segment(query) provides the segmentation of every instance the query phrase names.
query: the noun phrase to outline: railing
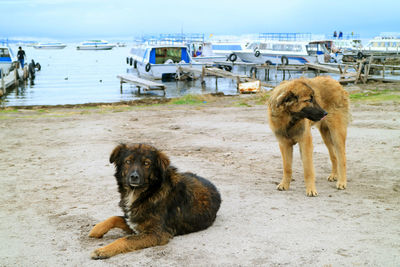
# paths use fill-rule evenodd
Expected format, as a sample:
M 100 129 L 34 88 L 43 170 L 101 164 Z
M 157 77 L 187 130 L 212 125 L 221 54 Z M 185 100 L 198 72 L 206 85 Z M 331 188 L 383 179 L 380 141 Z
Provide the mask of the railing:
M 259 39 L 268 40 L 290 41 L 309 40 L 311 40 L 312 36 L 312 34 L 310 33 L 259 33 Z
M 203 34 L 194 33 L 188 34 L 180 33 L 176 33 L 174 34 L 170 34 L 148 35 L 143 35 L 140 39 L 142 43 L 147 43 L 151 44 L 164 43 L 172 44 L 177 43 L 186 43 L 201 42 L 203 43 L 205 39 Z

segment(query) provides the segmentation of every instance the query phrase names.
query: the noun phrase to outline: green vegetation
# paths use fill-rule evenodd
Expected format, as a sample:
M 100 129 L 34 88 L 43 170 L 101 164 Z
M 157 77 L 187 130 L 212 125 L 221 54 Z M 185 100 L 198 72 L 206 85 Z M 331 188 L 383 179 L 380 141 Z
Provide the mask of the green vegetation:
M 207 103 L 207 96 L 203 95 L 194 95 L 191 94 L 180 97 L 180 98 L 173 99 L 168 103 L 175 105 L 198 105 Z
M 400 93 L 399 91 L 387 90 L 371 90 L 369 91 L 361 92 L 350 94 L 350 99 L 353 101 L 365 101 L 378 102 L 391 101 L 400 102 Z

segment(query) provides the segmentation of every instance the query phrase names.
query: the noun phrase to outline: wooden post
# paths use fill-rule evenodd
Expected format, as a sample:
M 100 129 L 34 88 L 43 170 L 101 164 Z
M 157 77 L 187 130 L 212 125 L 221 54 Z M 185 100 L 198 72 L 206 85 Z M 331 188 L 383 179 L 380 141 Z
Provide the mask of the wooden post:
M 18 78 L 18 70 L 16 69 L 14 69 L 14 83 L 16 87 L 19 83 Z
M 203 64 L 202 68 L 201 79 L 201 83 L 203 86 L 204 82 L 205 71 L 205 67 Z
M 237 77 L 237 92 L 239 92 L 240 79 L 241 78 Z
M 1 90 L 2 88 L 4 95 L 6 92 L 4 77 L 4 69 L 1 69 Z

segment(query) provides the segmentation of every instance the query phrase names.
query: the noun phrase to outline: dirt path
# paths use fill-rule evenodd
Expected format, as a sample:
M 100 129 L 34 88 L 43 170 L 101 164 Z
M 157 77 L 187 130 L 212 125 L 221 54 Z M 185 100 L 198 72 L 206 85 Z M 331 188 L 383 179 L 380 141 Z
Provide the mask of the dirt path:
M 355 104 L 352 111 L 353 121 L 349 127 L 347 146 L 348 160 L 348 190 L 339 191 L 326 179 L 330 171 L 329 155 L 317 131 L 313 129 L 314 143 L 314 158 L 319 196 L 315 198 L 306 197 L 298 148 L 295 148 L 294 167 L 294 181 L 289 192 L 280 192 L 275 189 L 283 171 L 278 145 L 267 124 L 265 105 L 245 106 L 232 105 L 232 98 L 223 98 L 214 103 L 196 106 L 168 105 L 114 109 L 51 109 L 48 113 L 32 110 L 25 110 L 14 113 L 1 114 L 0 127 L 0 221 L 0 266 L 260 266 L 286 265 L 291 266 L 400 266 L 400 179 L 400 128 L 399 105 L 388 103 L 377 105 Z M 167 245 L 121 255 L 102 261 L 92 261 L 89 256 L 91 251 L 120 237 L 122 232 L 114 229 L 101 240 L 86 237 L 94 224 L 112 215 L 121 215 L 118 205 L 119 197 L 113 174 L 114 170 L 108 159 L 113 147 L 121 141 L 150 143 L 163 150 L 170 156 L 172 163 L 182 171 L 192 171 L 213 181 L 222 193 L 223 202 L 214 225 L 205 231 L 175 238 Z

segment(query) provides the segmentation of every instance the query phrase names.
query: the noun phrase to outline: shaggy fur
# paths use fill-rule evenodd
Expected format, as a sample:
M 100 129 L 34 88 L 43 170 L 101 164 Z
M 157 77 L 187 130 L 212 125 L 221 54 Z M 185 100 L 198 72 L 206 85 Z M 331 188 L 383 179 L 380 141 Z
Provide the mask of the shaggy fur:
M 121 199 L 119 204 L 125 216 L 114 216 L 94 226 L 89 235 L 91 237 L 100 238 L 111 229 L 116 227 L 125 230 L 129 235 L 119 239 L 108 245 L 97 249 L 90 255 L 94 259 L 101 259 L 108 258 L 117 254 L 165 244 L 174 236 L 186 234 L 208 228 L 214 221 L 221 202 L 220 194 L 214 185 L 207 180 L 192 173 L 179 173 L 176 168 L 170 165 L 170 161 L 166 155 L 150 145 L 140 144 L 127 145 L 121 143 L 113 151 L 110 157 L 110 162 L 115 164 L 116 170 L 115 174 Z
M 310 130 L 312 125 L 317 126 L 328 149 L 332 165 L 332 171 L 328 179 L 330 181 L 337 181 L 336 186 L 339 189 L 345 189 L 347 184 L 346 175 L 346 161 L 345 146 L 349 113 L 349 101 L 348 94 L 339 83 L 330 77 L 322 76 L 311 79 L 302 78 L 294 80 L 282 82 L 279 86 L 274 89 L 268 101 L 268 112 L 269 124 L 278 141 L 283 161 L 283 179 L 276 189 L 281 190 L 288 190 L 292 177 L 292 164 L 293 146 L 298 143 L 300 148 L 301 159 L 303 163 L 304 175 L 307 196 L 317 196 L 317 191 L 315 185 L 315 174 L 312 157 L 313 148 L 311 132 Z

